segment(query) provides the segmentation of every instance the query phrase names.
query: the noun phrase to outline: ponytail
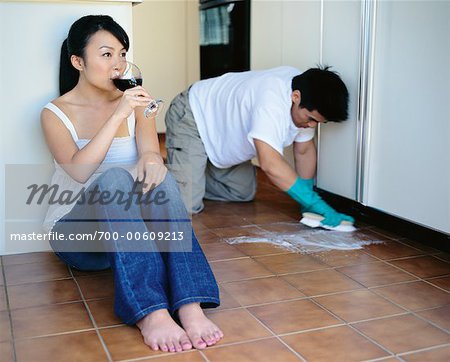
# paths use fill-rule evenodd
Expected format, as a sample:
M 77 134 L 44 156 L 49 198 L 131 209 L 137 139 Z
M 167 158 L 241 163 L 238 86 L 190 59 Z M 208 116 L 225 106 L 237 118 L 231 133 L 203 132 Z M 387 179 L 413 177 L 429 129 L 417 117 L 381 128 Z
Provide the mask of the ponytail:
M 67 38 L 63 43 L 61 48 L 60 67 L 59 80 L 59 84 L 60 96 L 68 92 L 74 88 L 78 82 L 79 78 L 79 71 L 74 68 L 71 63 L 67 43 Z

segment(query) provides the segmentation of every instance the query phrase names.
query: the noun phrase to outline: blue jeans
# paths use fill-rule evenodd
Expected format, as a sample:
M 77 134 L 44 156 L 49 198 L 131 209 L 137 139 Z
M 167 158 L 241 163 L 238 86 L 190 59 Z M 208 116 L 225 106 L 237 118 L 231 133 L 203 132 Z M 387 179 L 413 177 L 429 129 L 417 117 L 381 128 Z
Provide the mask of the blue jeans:
M 162 251 L 154 240 L 113 240 L 97 242 L 102 245 L 104 251 L 94 251 L 87 252 L 72 243 L 68 249 L 68 242 L 51 241 L 52 247 L 58 257 L 67 264 L 76 269 L 93 271 L 111 268 L 114 276 L 115 294 L 114 311 L 127 324 L 132 325 L 149 313 L 159 309 L 167 309 L 174 314 L 182 305 L 199 301 L 202 307 L 216 307 L 220 304 L 218 287 L 213 274 L 193 231 L 192 226 L 175 180 L 169 172 L 163 182 L 154 189 L 153 193 L 162 192 L 168 196 L 168 202 L 159 204 L 134 202 L 126 207 L 118 202 L 108 203 L 77 203 L 69 213 L 55 224 L 52 231 L 66 235 L 73 233 L 94 234 L 96 230 L 108 235 L 139 236 L 155 232 L 154 236 L 161 232 L 171 235 L 182 233 L 189 233 L 188 241 L 189 249 L 183 246 L 180 241 L 175 241 L 170 244 L 170 251 Z M 121 168 L 111 168 L 98 177 L 87 189 L 84 194 L 86 200 L 89 193 L 93 191 L 114 193 L 119 190 L 125 193 L 135 189 L 137 184 L 129 172 Z M 130 252 L 129 244 L 134 242 L 133 248 Z

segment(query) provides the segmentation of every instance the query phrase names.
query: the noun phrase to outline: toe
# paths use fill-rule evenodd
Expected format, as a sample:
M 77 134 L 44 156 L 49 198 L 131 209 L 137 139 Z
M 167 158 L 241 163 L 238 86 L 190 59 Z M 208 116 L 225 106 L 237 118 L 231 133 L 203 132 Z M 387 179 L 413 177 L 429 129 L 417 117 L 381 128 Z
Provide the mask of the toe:
M 175 352 L 176 350 L 176 349 L 173 343 L 171 342 L 168 343 L 168 348 L 170 352 Z
M 176 352 L 181 352 L 183 350 L 181 345 L 179 341 L 175 341 L 174 344 L 174 345 Z
M 152 350 L 156 351 L 159 350 L 158 344 L 156 340 L 152 340 L 148 338 L 144 338 L 144 343 L 149 346 Z
M 206 343 L 209 346 L 213 345 L 215 342 L 215 341 L 212 335 L 210 334 L 206 334 L 203 338 L 203 339 Z
M 189 337 L 185 337 L 180 340 L 181 344 L 183 350 L 188 350 L 192 349 L 192 344 L 188 338 Z
M 168 352 L 169 348 L 168 347 L 165 343 L 161 343 L 159 346 L 161 350 L 161 351 Z
M 207 347 L 207 343 L 199 336 L 195 336 L 192 340 L 193 346 L 198 349 L 203 349 Z
M 214 333 L 211 333 L 210 337 L 210 341 L 211 339 L 212 344 L 216 344 L 218 341 L 214 335 Z

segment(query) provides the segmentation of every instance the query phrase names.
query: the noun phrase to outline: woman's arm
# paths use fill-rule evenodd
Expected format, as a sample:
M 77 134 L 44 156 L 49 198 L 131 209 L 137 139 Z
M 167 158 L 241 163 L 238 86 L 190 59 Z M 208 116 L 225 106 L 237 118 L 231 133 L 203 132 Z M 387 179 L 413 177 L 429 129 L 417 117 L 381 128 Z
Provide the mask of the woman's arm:
M 140 157 L 137 167 L 137 175 L 138 181 L 144 181 L 143 190 L 144 193 L 160 184 L 164 179 L 168 169 L 164 166 L 164 162 L 160 153 L 159 142 L 156 128 L 155 117 L 147 118 L 144 115 L 144 107 L 139 107 L 135 109 L 136 125 L 136 139 L 138 150 Z
M 137 107 L 135 111 L 136 125 L 136 139 L 138 150 L 140 156 L 147 153 L 153 153 L 160 156 L 160 151 L 155 119 L 154 117 L 148 118 L 144 117 L 144 111 L 145 107 Z
M 49 110 L 44 109 L 41 114 L 41 123 L 45 138 L 50 151 L 58 164 L 76 181 L 82 183 L 86 182 L 99 166 L 104 159 L 109 149 L 117 131 L 124 119 L 126 119 L 136 107 L 148 104 L 151 99 L 143 87 L 136 87 L 125 92 L 118 106 L 113 114 L 105 123 L 97 133 L 83 149 L 79 150 L 67 129 L 55 114 Z

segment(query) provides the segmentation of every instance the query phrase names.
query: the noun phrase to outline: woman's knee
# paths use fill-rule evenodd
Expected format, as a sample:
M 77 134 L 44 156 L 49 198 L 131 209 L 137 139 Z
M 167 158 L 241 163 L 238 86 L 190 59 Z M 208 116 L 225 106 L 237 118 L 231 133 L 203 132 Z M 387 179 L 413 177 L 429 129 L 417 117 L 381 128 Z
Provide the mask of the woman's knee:
M 152 191 L 152 195 L 160 200 L 177 201 L 181 200 L 181 196 L 179 188 L 176 180 L 174 176 L 168 171 L 166 174 L 165 179 Z
M 101 190 L 105 190 L 113 192 L 117 190 L 124 191 L 132 190 L 131 189 L 134 183 L 134 180 L 131 174 L 126 170 L 122 168 L 118 167 L 114 167 L 107 170 L 95 181 Z
M 168 170 L 164 179 L 158 187 L 159 189 L 163 189 L 169 192 L 171 192 L 175 190 L 178 190 L 178 188 L 176 180 L 169 170 Z

